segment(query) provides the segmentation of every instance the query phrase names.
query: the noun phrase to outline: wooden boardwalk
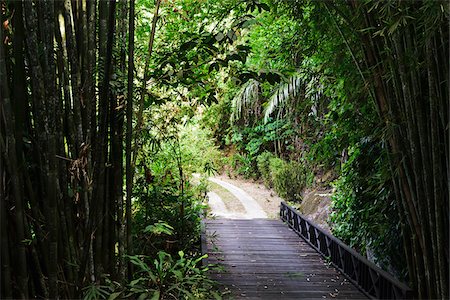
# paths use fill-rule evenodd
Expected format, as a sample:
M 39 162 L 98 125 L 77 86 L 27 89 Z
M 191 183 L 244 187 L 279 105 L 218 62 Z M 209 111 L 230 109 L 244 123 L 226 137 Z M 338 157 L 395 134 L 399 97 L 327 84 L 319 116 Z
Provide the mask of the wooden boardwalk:
M 242 220 L 230 219 L 220 219 L 216 220 L 206 220 L 206 230 L 207 248 L 209 257 L 207 262 L 222 265 L 224 270 L 220 272 L 213 271 L 210 276 L 222 284 L 224 290 L 230 291 L 229 298 L 234 299 L 366 299 L 368 298 L 334 268 L 325 262 L 323 258 L 299 236 L 279 220 L 259 219 Z

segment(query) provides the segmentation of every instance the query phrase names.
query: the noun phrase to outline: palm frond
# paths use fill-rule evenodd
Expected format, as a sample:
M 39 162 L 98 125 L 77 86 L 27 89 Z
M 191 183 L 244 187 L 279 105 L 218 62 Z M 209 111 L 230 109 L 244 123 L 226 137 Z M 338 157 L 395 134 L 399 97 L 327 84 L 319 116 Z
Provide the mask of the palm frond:
M 242 86 L 240 90 L 232 100 L 232 108 L 231 121 L 233 122 L 240 119 L 242 115 L 242 113 L 245 109 L 250 107 L 253 103 L 257 102 L 259 97 L 259 87 L 260 83 L 257 80 L 251 79 Z
M 272 95 L 269 100 L 265 110 L 264 117 L 264 121 L 267 122 L 270 116 L 277 108 L 282 107 L 289 103 L 289 101 L 296 98 L 301 90 L 302 86 L 303 86 L 303 82 L 300 76 L 296 75 L 291 77 L 287 83 L 281 83 Z

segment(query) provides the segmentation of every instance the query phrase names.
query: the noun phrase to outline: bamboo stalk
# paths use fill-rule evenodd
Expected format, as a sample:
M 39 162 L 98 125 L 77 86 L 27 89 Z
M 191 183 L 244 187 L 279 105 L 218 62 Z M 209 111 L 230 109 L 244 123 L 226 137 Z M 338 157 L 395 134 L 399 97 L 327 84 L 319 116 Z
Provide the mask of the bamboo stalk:
M 402 119 L 406 120 L 405 126 L 401 126 L 404 130 L 406 135 L 405 142 L 409 143 L 409 148 L 403 154 L 403 160 L 408 160 L 403 165 L 411 190 L 410 195 L 416 198 L 411 199 L 414 204 L 415 210 L 420 220 L 419 227 L 420 232 L 415 232 L 419 238 L 420 246 L 423 252 L 423 256 L 425 269 L 425 275 L 428 291 L 432 292 L 434 287 L 432 271 L 428 267 L 432 262 L 430 259 L 430 248 L 431 242 L 426 232 L 430 232 L 428 220 L 427 206 L 422 199 L 427 199 L 424 192 L 424 188 L 422 185 L 421 174 L 415 170 L 422 169 L 417 166 L 421 165 L 420 148 L 417 134 L 418 130 L 414 119 L 415 113 L 412 104 L 414 101 L 411 91 L 411 83 L 409 79 L 410 71 L 405 68 L 405 62 L 400 59 L 406 58 L 407 47 L 404 40 L 406 39 L 408 28 L 402 33 L 398 33 L 393 37 L 393 41 L 398 59 L 397 67 L 400 77 L 400 85 L 403 91 L 403 97 L 397 100 L 403 101 L 405 109 L 402 113 L 403 115 Z M 433 299 L 435 293 L 431 293 Z
M 74 14 L 72 10 L 73 1 L 69 0 L 64 0 L 64 19 L 66 39 L 65 38 L 66 49 L 68 57 L 68 61 L 70 64 L 70 74 L 72 97 L 72 107 L 75 129 L 75 148 L 78 154 L 80 147 L 83 141 L 83 133 L 81 113 L 81 92 L 80 94 L 81 86 L 81 77 L 78 57 L 77 52 L 78 47 L 74 27 Z
M 124 95 L 120 95 L 121 98 L 116 99 L 115 110 L 118 110 L 117 123 L 118 123 L 115 144 L 114 173 L 113 186 L 115 187 L 116 201 L 116 209 L 117 213 L 116 220 L 116 226 L 118 249 L 118 272 L 119 278 L 125 278 L 124 258 L 125 252 L 125 246 L 126 240 L 125 233 L 123 187 L 124 168 L 123 155 L 124 149 L 123 145 L 124 133 L 124 110 L 125 105 L 124 100 L 125 99 Z M 118 28 L 119 32 L 119 38 L 117 44 L 120 50 L 120 57 L 119 61 L 121 73 L 126 74 L 126 59 L 127 51 L 126 47 L 127 43 L 127 1 L 123 0 L 121 2 Z M 121 84 L 124 91 L 125 89 L 125 81 Z
M 4 167 L 4 161 L 6 161 L 6 158 L 3 154 L 3 149 L 5 149 L 5 144 L 3 140 L 3 136 L 0 136 L 1 149 L 0 166 L 1 171 L 0 174 L 0 205 L 1 239 L 1 275 L 2 273 L 1 282 L 1 296 L 5 298 L 12 298 L 12 276 L 10 260 L 10 242 L 7 230 L 7 226 L 8 222 L 6 212 L 7 208 L 6 203 L 6 196 L 4 190 L 4 182 L 6 179 L 6 171 Z
M 2 100 L 0 103 L 3 114 L 4 129 L 6 140 L 6 145 L 2 145 L 1 149 L 3 149 L 7 172 L 9 173 L 14 197 L 15 213 L 16 240 L 15 244 L 17 256 L 17 281 L 19 288 L 19 294 L 21 298 L 28 298 L 28 288 L 27 265 L 26 248 L 24 243 L 25 235 L 25 231 L 24 224 L 25 220 L 22 190 L 20 182 L 20 175 L 17 167 L 16 146 L 15 136 L 13 129 L 15 128 L 14 121 L 14 115 L 12 111 L 11 102 L 9 91 L 5 57 L 4 43 L 0 41 L 0 94 Z M 3 28 L 0 28 L 0 40 L 3 41 Z
M 57 298 L 59 294 L 58 289 L 58 226 L 59 228 L 57 210 L 58 202 L 57 187 L 58 183 L 57 177 L 56 148 L 55 126 L 56 124 L 56 85 L 53 41 L 54 43 L 54 23 L 55 19 L 54 14 L 54 5 L 53 1 L 43 2 L 44 7 L 43 16 L 45 21 L 44 30 L 44 59 L 45 67 L 44 69 L 45 79 L 44 83 L 45 87 L 45 95 L 47 99 L 46 108 L 47 116 L 44 118 L 47 147 L 47 152 L 43 153 L 47 164 L 46 170 L 47 174 L 46 179 L 47 179 L 46 190 L 48 201 L 48 211 L 46 216 L 48 224 L 49 238 L 49 267 L 48 271 L 49 287 L 49 298 Z
M 443 200 L 446 196 L 442 193 L 443 191 L 442 185 L 445 174 L 442 170 L 443 161 L 441 159 L 442 156 L 439 150 L 440 138 L 439 140 L 438 104 L 436 89 L 435 77 L 436 73 L 433 60 L 434 52 L 431 45 L 431 38 L 428 38 L 426 42 L 426 59 L 428 66 L 428 85 L 429 93 L 431 142 L 433 175 L 433 190 L 432 194 L 434 199 L 434 207 L 430 207 L 430 209 L 434 209 L 436 240 L 436 248 L 435 248 L 437 259 L 434 264 L 434 268 L 438 271 L 438 275 L 436 279 L 436 283 L 439 290 L 438 295 L 444 299 L 448 298 L 449 293 L 448 288 L 448 261 L 445 260 L 444 250 L 443 245 L 444 245 L 443 228 L 444 227 L 441 208 L 444 204 Z
M 135 138 L 134 145 L 132 152 L 132 168 L 134 168 L 136 162 L 137 156 L 137 152 L 139 136 L 142 129 L 143 119 L 143 115 L 145 95 L 147 94 L 147 83 L 150 78 L 149 70 L 148 70 L 152 54 L 157 22 L 159 17 L 158 17 L 160 5 L 162 0 L 156 0 L 156 4 L 152 21 L 152 25 L 148 45 L 148 51 L 145 62 L 144 69 L 144 78 L 142 84 L 140 96 L 139 106 L 139 110 L 137 116 L 137 122 L 136 126 L 134 130 L 137 134 Z M 131 177 L 135 176 L 132 172 Z
M 132 195 L 133 175 L 134 172 L 132 164 L 132 119 L 133 111 L 134 69 L 134 35 L 135 13 L 135 0 L 131 0 L 130 5 L 128 35 L 128 66 L 127 75 L 128 79 L 127 84 L 127 98 L 126 117 L 127 121 L 126 130 L 126 147 L 125 151 L 126 159 L 126 251 L 127 255 L 132 255 L 132 243 L 131 220 L 131 211 L 132 207 L 131 200 Z M 127 268 L 128 279 L 132 279 L 133 268 L 132 264 L 129 260 Z

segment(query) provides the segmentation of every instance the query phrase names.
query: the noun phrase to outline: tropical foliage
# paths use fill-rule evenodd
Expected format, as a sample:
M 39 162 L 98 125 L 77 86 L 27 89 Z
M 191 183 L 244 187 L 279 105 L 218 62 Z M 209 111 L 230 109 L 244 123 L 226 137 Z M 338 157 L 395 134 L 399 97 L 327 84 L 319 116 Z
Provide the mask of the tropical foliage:
M 307 161 L 318 175 L 331 168 L 336 174 L 333 216 L 330 221 L 335 234 L 403 279 L 407 274 L 420 297 L 446 297 L 448 293 L 448 274 L 445 270 L 448 265 L 448 256 L 443 251 L 448 243 L 448 213 L 448 153 L 448 76 L 445 76 L 448 65 L 448 31 L 449 5 L 441 1 L 428 2 L 364 1 L 349 2 L 333 1 L 272 1 L 271 12 L 260 13 L 243 39 L 248 39 L 252 50 L 243 67 L 248 72 L 262 73 L 261 67 L 270 67 L 273 74 L 280 74 L 276 81 L 254 76 L 248 83 L 231 83 L 223 90 L 235 96 L 223 98 L 223 105 L 228 105 L 232 116 L 228 130 L 224 131 L 238 151 L 238 171 L 247 176 L 261 177 L 270 185 L 274 185 L 269 176 L 270 157 L 263 152 L 269 151 L 286 160 Z M 270 126 L 272 119 L 287 125 L 276 136 L 275 141 L 265 142 L 259 128 L 265 118 L 266 125 Z M 256 166 L 253 158 L 262 154 Z M 403 237 L 401 245 L 398 241 L 399 234 Z M 280 36 L 288 38 L 280 43 Z M 282 20 L 286 25 L 280 26 Z
M 419 298 L 448 298 L 449 187 L 449 5 L 448 1 L 422 1 L 202 0 L 116 0 L 106 1 L 0 0 L 1 16 L 0 41 L 0 150 L 0 188 L 2 281 L 1 298 L 205 298 L 218 297 L 199 262 L 198 239 L 206 185 L 192 186 L 192 172 L 212 174 L 229 164 L 247 178 L 258 178 L 286 199 L 300 203 L 303 189 L 321 184 L 315 178 L 326 172 L 333 174 L 333 211 L 330 222 L 334 234 L 413 287 Z

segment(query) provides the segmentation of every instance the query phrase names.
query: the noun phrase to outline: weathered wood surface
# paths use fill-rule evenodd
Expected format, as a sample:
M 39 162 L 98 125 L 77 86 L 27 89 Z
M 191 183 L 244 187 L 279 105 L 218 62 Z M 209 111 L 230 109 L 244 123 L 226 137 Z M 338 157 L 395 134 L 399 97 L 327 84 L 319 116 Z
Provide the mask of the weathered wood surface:
M 223 272 L 213 271 L 209 275 L 223 285 L 223 289 L 230 291 L 230 299 L 368 299 L 355 286 L 346 280 L 344 276 L 331 266 L 312 248 L 300 237 L 279 220 L 259 219 L 242 220 L 220 219 L 216 220 L 206 220 L 206 236 L 209 263 L 223 265 Z

